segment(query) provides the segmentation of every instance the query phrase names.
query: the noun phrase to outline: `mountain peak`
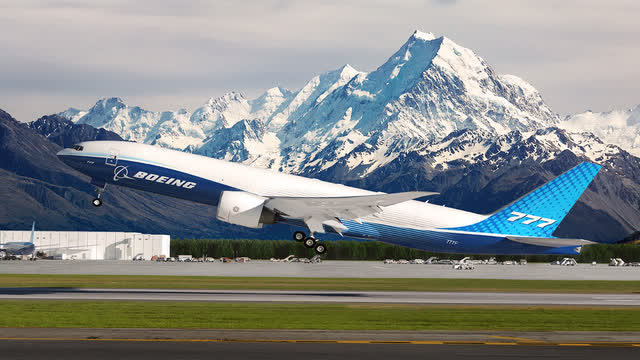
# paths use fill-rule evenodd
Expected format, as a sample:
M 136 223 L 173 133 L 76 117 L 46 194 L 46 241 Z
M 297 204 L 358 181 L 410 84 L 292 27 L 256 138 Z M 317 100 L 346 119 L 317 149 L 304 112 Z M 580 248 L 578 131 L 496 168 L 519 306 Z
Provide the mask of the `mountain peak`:
M 436 37 L 433 33 L 429 32 L 423 32 L 419 30 L 415 30 L 412 35 L 411 34 L 410 40 L 416 40 L 429 41 L 434 40 L 437 38 Z
M 234 101 L 241 101 L 245 100 L 244 96 L 241 92 L 232 91 L 226 93 L 219 97 L 212 97 L 208 99 L 207 104 L 208 105 L 212 105 L 220 103 L 226 103 Z
M 341 77 L 348 78 L 346 77 L 351 78 L 360 73 L 359 71 L 354 68 L 349 64 L 345 64 L 340 68 L 339 69 Z
M 120 105 L 125 106 L 124 101 L 119 97 L 105 97 L 98 100 L 95 105 L 99 105 L 105 107 L 111 107 Z
M 281 88 L 278 86 L 271 88 L 266 91 L 265 95 L 272 96 L 283 96 L 283 92 Z

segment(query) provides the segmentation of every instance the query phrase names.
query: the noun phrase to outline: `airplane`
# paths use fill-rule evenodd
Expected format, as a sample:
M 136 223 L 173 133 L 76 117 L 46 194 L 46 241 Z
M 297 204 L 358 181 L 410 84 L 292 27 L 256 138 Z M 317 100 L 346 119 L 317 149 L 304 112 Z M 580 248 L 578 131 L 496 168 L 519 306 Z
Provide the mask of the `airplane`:
M 307 248 L 313 248 L 318 255 L 327 252 L 326 242 L 317 239 L 316 234 L 332 233 L 351 238 L 378 241 L 429 251 L 450 253 L 519 255 L 530 254 L 579 254 L 582 246 L 596 243 L 585 239 L 557 238 L 551 235 L 600 170 L 600 165 L 584 162 L 519 199 L 492 214 L 478 214 L 416 200 L 438 194 L 420 191 L 395 193 L 374 192 L 347 186 L 211 158 L 155 146 L 123 141 L 86 141 L 57 152 L 58 158 L 71 167 L 91 177 L 91 184 L 97 187 L 97 197 L 91 202 L 97 207 L 102 205 L 101 197 L 108 183 L 116 185 L 215 206 L 218 220 L 255 229 L 277 223 L 284 223 L 303 229 L 293 233 L 294 240 L 303 242 Z
M 32 260 L 36 259 L 35 255 L 36 249 L 34 242 L 35 226 L 35 220 L 32 225 L 31 235 L 30 242 L 11 242 L 0 244 L 0 259 L 6 259 L 13 256 L 30 255 Z

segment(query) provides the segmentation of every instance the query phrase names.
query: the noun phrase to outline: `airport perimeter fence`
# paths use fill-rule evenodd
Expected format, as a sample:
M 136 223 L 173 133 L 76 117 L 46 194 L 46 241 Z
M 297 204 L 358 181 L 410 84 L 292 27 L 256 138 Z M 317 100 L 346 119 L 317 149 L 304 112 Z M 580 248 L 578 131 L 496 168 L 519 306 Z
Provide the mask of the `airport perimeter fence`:
M 184 255 L 191 255 L 198 258 L 203 257 L 211 257 L 215 258 L 226 257 L 232 258 L 245 256 L 254 259 L 284 258 L 290 255 L 309 258 L 315 255 L 314 250 L 305 248 L 302 243 L 288 240 L 255 240 L 249 239 L 241 240 L 219 239 L 171 239 L 171 256 Z M 328 251 L 322 258 L 329 260 L 358 260 L 413 259 L 419 258 L 424 259 L 434 256 L 441 258 L 460 259 L 466 256 L 470 256 L 477 259 L 490 257 L 491 255 L 446 254 L 423 251 L 375 241 L 358 241 L 341 240 L 327 242 Z M 579 262 L 591 262 L 608 263 L 611 258 L 621 258 L 628 262 L 640 262 L 640 244 L 598 244 L 583 247 L 581 254 L 573 257 Z M 497 261 L 525 259 L 530 262 L 549 262 L 561 259 L 567 256 L 545 255 L 537 255 L 517 256 L 495 255 Z

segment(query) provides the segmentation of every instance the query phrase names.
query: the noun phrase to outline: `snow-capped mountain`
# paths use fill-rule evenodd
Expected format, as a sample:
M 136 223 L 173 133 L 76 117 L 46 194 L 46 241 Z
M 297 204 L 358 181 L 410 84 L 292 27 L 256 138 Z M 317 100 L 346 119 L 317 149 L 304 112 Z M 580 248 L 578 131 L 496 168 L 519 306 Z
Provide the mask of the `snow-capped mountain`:
M 482 59 L 469 50 L 444 37 L 436 38 L 431 34 L 415 32 L 404 45 L 379 68 L 368 74 L 358 74 L 344 86 L 331 93 L 327 98 L 302 116 L 290 122 L 281 136 L 288 155 L 295 160 L 302 153 L 308 153 L 307 149 L 317 149 L 304 164 L 293 163 L 293 172 L 310 163 L 328 146 L 345 155 L 363 144 L 369 153 L 375 154 L 376 159 L 371 158 L 367 161 L 380 161 L 401 149 L 441 139 L 452 131 L 464 128 L 483 129 L 500 134 L 513 130 L 525 131 L 553 125 L 558 121 L 557 117 L 545 104 L 532 86 L 513 76 L 502 77 L 497 75 Z
M 104 128 L 120 134 L 123 138 L 296 173 L 325 170 L 346 159 L 349 169 L 359 168 L 359 174 L 365 174 L 392 160 L 401 153 L 440 140 L 453 131 L 461 129 L 479 129 L 503 135 L 513 130 L 528 131 L 555 125 L 559 120 L 531 85 L 513 75 L 499 75 L 471 50 L 463 47 L 446 38 L 416 31 L 399 50 L 375 71 L 368 73 L 358 71 L 348 65 L 315 77 L 295 93 L 276 86 L 255 99 L 246 99 L 242 94 L 233 92 L 209 101 L 191 113 L 185 110 L 174 112 L 153 112 L 125 105 L 119 98 L 101 99 L 89 110 L 70 109 L 60 114 L 78 123 Z
M 581 237 L 587 239 L 601 239 L 622 238 L 640 227 L 640 158 L 634 156 L 615 145 L 607 145 L 592 134 L 582 133 L 572 133 L 562 129 L 552 127 L 531 132 L 514 131 L 498 136 L 484 130 L 466 129 L 456 131 L 438 142 L 400 154 L 393 160 L 363 177 L 346 170 L 339 164 L 313 176 L 327 180 L 379 191 L 391 192 L 425 190 L 441 192 L 439 196 L 430 200 L 436 203 L 481 213 L 490 213 L 527 193 L 585 160 L 589 160 L 601 164 L 603 168 L 554 235 L 561 237 Z
M 640 156 L 640 104 L 633 109 L 623 110 L 615 110 L 607 112 L 595 112 L 589 111 L 582 113 L 568 116 L 558 125 L 568 130 L 575 132 L 591 132 L 606 142 L 616 144 L 620 146 L 636 156 Z

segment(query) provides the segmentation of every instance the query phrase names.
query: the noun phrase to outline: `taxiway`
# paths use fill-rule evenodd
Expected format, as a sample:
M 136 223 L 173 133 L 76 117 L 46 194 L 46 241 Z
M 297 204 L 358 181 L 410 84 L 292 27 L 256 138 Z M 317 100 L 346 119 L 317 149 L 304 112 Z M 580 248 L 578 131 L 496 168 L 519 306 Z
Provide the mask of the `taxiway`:
M 188 276 L 232 276 L 253 277 L 366 278 L 449 278 L 539 280 L 640 280 L 640 267 L 610 267 L 605 264 L 592 265 L 582 264 L 575 266 L 556 266 L 544 263 L 531 263 L 527 265 L 477 265 L 474 270 L 454 270 L 451 265 L 395 264 L 384 264 L 380 261 L 325 261 L 319 264 L 291 263 L 278 263 L 267 261 L 252 261 L 248 263 L 197 263 L 193 262 L 175 263 L 143 261 L 124 261 L 40 260 L 35 262 L 27 261 L 6 261 L 1 263 L 0 273 L 29 274 L 73 274 L 90 275 L 94 274 L 115 275 L 165 275 Z
M 414 304 L 456 304 L 479 305 L 554 305 L 577 306 L 640 306 L 640 294 L 580 294 L 526 293 L 470 292 L 412 292 L 400 291 L 396 292 L 386 291 L 286 291 L 264 290 L 188 290 L 152 289 L 48 288 L 0 288 L 0 299 L 15 300 L 102 300 L 125 301 L 187 301 L 210 302 L 305 302 L 328 303 L 391 303 Z

